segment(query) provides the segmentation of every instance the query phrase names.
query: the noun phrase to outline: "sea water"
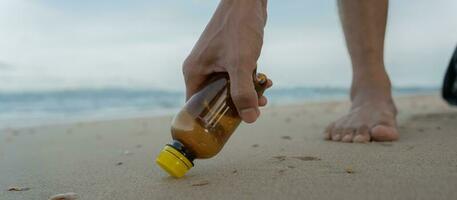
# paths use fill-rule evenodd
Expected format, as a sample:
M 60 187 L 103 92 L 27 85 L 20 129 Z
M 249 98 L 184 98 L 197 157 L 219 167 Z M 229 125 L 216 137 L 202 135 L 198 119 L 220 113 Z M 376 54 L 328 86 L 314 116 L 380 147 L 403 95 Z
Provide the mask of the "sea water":
M 184 104 L 185 99 L 184 92 L 152 89 L 118 89 L 108 88 L 106 89 L 83 89 L 47 91 L 9 92 L 0 92 L 0 129 L 5 128 L 10 128 L 85 121 L 117 119 L 123 119 L 135 117 L 145 117 L 165 115 L 171 115 L 177 112 Z M 348 88 L 312 87 L 297 87 L 295 88 L 275 88 L 267 90 L 265 94 L 269 100 L 269 106 L 284 105 L 311 101 L 348 100 Z M 438 94 L 439 88 L 414 88 L 398 88 L 394 90 L 394 94 L 400 95 L 413 94 L 424 94 L 431 93 Z

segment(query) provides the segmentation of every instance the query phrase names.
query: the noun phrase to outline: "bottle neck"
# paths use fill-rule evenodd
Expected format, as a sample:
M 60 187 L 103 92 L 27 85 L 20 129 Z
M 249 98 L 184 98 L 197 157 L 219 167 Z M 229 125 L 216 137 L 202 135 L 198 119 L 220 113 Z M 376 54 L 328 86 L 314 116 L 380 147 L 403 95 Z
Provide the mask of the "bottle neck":
M 195 160 L 195 156 L 186 148 L 185 147 L 181 142 L 177 140 L 173 140 L 171 144 L 166 144 L 169 146 L 180 152 L 182 154 L 194 165 L 193 161 Z

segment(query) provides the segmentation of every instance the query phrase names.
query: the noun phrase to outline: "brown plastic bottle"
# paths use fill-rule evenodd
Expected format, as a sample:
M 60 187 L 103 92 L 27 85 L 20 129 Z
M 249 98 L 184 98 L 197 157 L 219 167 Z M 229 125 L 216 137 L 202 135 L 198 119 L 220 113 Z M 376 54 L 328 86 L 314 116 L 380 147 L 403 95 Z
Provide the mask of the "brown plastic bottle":
M 156 162 L 159 166 L 171 175 L 175 177 L 182 177 L 193 165 L 193 159 L 201 159 L 210 158 L 217 154 L 223 147 L 226 142 L 241 122 L 240 118 L 230 96 L 230 81 L 227 73 L 216 73 L 204 84 L 204 87 L 190 98 L 182 109 L 175 117 L 172 123 L 171 130 L 173 141 L 171 144 L 167 144 L 157 157 Z M 254 75 L 254 85 L 259 97 L 263 94 L 267 84 L 267 77 L 263 74 L 259 73 Z

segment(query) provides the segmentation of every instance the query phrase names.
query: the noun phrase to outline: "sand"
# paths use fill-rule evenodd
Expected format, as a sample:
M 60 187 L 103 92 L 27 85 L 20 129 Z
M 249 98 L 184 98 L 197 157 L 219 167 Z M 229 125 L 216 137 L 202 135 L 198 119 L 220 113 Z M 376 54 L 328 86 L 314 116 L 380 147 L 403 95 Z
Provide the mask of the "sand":
M 232 137 L 219 155 L 212 159 L 195 161 L 196 165 L 184 179 L 171 179 L 154 164 L 154 158 L 163 146 L 170 141 L 169 126 L 171 117 L 145 118 L 111 121 L 91 122 L 31 128 L 3 130 L 0 134 L 0 199 L 46 199 L 57 194 L 73 192 L 83 199 L 264 199 L 457 199 L 457 109 L 449 107 L 436 95 L 397 97 L 400 113 L 399 117 L 401 138 L 399 142 L 389 143 L 349 144 L 323 141 L 321 133 L 327 123 L 348 109 L 349 104 L 345 102 L 310 103 L 278 107 L 274 106 L 264 109 L 262 117 L 253 125 L 242 125 Z M 10 187 L 29 188 L 23 191 L 8 191 Z

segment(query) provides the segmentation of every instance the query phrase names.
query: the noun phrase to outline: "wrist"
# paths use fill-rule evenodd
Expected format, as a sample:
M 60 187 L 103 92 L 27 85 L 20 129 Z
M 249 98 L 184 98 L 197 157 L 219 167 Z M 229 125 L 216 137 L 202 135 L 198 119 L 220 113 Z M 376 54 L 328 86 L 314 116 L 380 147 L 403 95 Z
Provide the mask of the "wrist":
M 257 3 L 261 3 L 259 4 L 266 8 L 267 6 L 267 0 L 221 0 L 221 3 L 240 3 L 244 4 Z
M 242 22 L 246 24 L 253 23 L 251 22 L 258 23 L 265 25 L 267 20 L 267 0 L 221 0 L 219 7 L 216 11 L 215 15 L 221 17 L 218 19 L 227 20 L 233 20 Z
M 267 0 L 221 0 L 220 3 L 221 6 L 227 9 L 246 10 L 256 9 L 266 13 L 267 5 Z

